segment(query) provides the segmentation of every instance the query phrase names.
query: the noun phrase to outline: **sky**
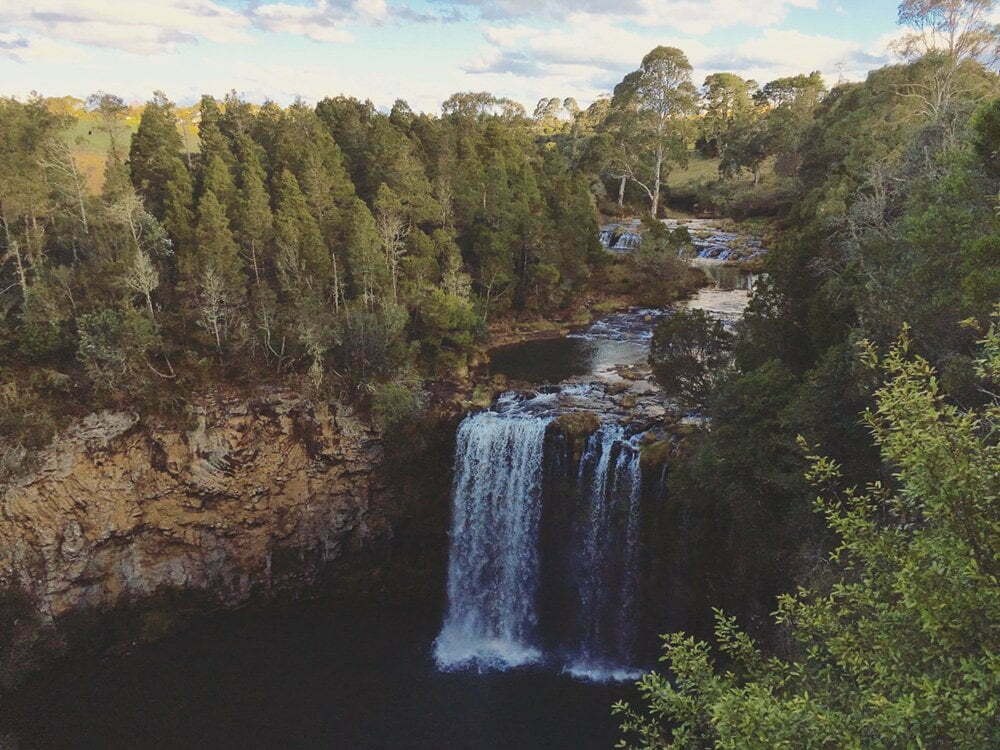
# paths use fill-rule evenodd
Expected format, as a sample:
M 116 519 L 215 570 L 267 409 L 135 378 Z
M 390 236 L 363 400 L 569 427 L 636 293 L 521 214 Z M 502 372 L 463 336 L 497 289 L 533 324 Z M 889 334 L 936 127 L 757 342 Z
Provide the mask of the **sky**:
M 656 45 L 677 46 L 690 57 L 698 84 L 710 72 L 729 71 L 763 82 L 787 75 L 820 70 L 829 82 L 862 79 L 868 71 L 892 61 L 886 46 L 896 33 L 896 0 L 0 0 L 0 95 L 84 96 L 101 89 L 138 103 L 158 89 L 180 104 L 192 104 L 203 92 L 220 96 L 233 89 L 255 102 L 270 99 L 285 104 L 299 97 L 311 102 L 339 93 L 371 100 L 383 110 L 401 97 L 417 110 L 437 113 L 443 100 L 456 91 L 488 91 L 520 101 L 531 110 L 540 97 L 575 97 L 583 105 L 606 93 Z

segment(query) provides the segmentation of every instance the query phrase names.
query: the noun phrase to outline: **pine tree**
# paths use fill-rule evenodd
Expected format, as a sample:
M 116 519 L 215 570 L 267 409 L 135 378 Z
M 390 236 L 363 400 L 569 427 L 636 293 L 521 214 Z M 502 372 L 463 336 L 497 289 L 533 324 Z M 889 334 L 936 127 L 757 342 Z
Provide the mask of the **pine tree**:
M 422 163 L 416 154 L 416 150 L 410 138 L 391 124 L 388 119 L 380 116 L 374 123 L 370 133 L 366 151 L 366 163 L 368 167 L 362 187 L 363 196 L 370 201 L 374 201 L 381 185 L 385 184 L 400 198 L 408 220 L 413 223 L 425 223 L 434 221 L 441 213 L 440 207 L 434 199 L 432 187 Z
M 101 194 L 104 202 L 110 204 L 120 200 L 125 193 L 133 189 L 130 179 L 128 168 L 115 150 L 109 149 L 104 169 L 102 190 Z
M 332 259 L 323 242 L 321 231 L 293 174 L 287 169 L 282 172 L 277 188 L 276 209 L 274 213 L 274 229 L 279 277 L 285 292 L 291 295 L 302 295 L 325 296 L 327 284 L 332 280 Z
M 148 102 L 142 113 L 138 129 L 132 139 L 129 155 L 129 167 L 133 185 L 143 198 L 147 207 L 156 218 L 163 220 L 168 181 L 174 176 L 174 162 L 183 151 L 183 142 L 177 128 L 177 120 L 173 110 L 173 105 L 162 92 L 155 92 L 152 100 Z
M 239 148 L 238 143 L 241 138 L 249 136 L 254 118 L 252 105 L 247 101 L 240 99 L 236 91 L 232 90 L 225 95 L 224 108 L 219 123 L 219 128 L 232 146 L 233 155 L 239 159 Z
M 225 209 L 228 217 L 235 219 L 238 214 L 238 208 L 237 191 L 230 167 L 222 157 L 216 153 L 212 153 L 202 165 L 199 196 L 212 192 Z
M 340 243 L 344 229 L 342 213 L 335 196 L 336 189 L 335 177 L 326 170 L 318 154 L 312 153 L 307 157 L 302 174 L 301 185 L 311 211 L 318 223 L 326 243 L 332 247 Z
M 363 306 L 371 308 L 376 300 L 383 297 L 386 289 L 386 280 L 385 267 L 381 257 L 378 232 L 375 221 L 366 203 L 355 197 L 348 211 L 346 248 L 348 265 L 347 270 L 348 283 L 351 297 L 362 301 Z
M 168 234 L 178 257 L 185 252 L 193 249 L 195 223 L 194 219 L 192 187 L 190 175 L 180 158 L 175 156 L 171 161 L 165 185 L 162 213 L 162 223 Z
M 237 237 L 248 263 L 254 284 L 259 287 L 272 272 L 271 242 L 273 237 L 273 217 L 270 206 L 269 197 L 264 184 L 265 174 L 258 157 L 256 145 L 246 135 L 238 137 L 237 148 L 239 155 L 239 166 L 240 184 L 235 225 Z
M 229 141 L 221 131 L 222 114 L 215 99 L 205 94 L 201 100 L 199 110 L 200 117 L 198 127 L 201 159 L 204 167 L 212 156 L 216 156 L 222 159 L 226 166 L 231 167 L 235 165 L 236 160 L 233 154 Z
M 189 278 L 200 275 L 205 269 L 210 268 L 217 274 L 227 295 L 234 300 L 241 299 L 245 292 L 246 278 L 245 267 L 221 204 L 212 192 L 206 192 L 198 203 L 198 220 L 195 235 L 196 253 L 187 257 L 194 262 L 181 272 Z

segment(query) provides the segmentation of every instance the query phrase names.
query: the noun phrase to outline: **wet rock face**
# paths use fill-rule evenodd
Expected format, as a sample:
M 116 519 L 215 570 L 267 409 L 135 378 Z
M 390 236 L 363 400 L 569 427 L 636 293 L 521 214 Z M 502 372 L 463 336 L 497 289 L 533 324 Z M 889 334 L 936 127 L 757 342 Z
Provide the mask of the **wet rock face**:
M 390 535 L 394 508 L 374 471 L 382 458 L 379 438 L 361 421 L 281 391 L 253 401 L 237 400 L 198 407 L 193 424 L 181 429 L 140 423 L 135 415 L 109 412 L 91 415 L 62 436 L 40 456 L 39 469 L 0 487 L 0 588 L 21 590 L 44 621 L 84 608 L 104 608 L 169 589 L 203 591 L 223 605 L 235 605 L 252 597 L 310 584 L 325 566 L 348 552 L 375 545 Z

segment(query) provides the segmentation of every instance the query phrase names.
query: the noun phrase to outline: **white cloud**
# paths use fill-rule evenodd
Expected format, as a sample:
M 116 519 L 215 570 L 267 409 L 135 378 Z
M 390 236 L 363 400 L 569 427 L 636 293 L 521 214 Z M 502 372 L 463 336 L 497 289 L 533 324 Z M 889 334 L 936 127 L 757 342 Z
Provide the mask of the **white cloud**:
M 863 48 L 858 43 L 826 36 L 806 34 L 793 30 L 770 28 L 739 44 L 728 46 L 712 46 L 695 37 L 666 36 L 646 30 L 640 31 L 621 26 L 609 27 L 586 14 L 572 17 L 558 29 L 550 30 L 522 25 L 486 28 L 484 35 L 488 46 L 464 68 L 468 73 L 529 79 L 536 85 L 546 80 L 551 90 L 564 91 L 586 99 L 598 91 L 607 91 L 627 72 L 636 68 L 644 54 L 657 45 L 675 46 L 683 50 L 695 69 L 693 80 L 698 84 L 707 73 L 726 70 L 763 82 L 780 77 L 820 70 L 831 84 L 842 75 L 849 79 L 862 78 L 868 69 L 886 63 L 887 57 Z
M 817 35 L 808 35 L 795 30 L 767 29 L 760 36 L 738 45 L 735 50 L 737 61 L 764 69 L 804 71 L 829 70 L 836 67 L 839 62 L 846 62 L 862 50 L 856 42 Z
M 63 64 L 79 62 L 86 58 L 86 53 L 78 47 L 62 44 L 43 37 L 34 37 L 12 32 L 0 32 L 0 59 L 6 58 L 19 63 L 56 63 Z
M 636 67 L 642 55 L 656 45 L 679 46 L 694 60 L 710 55 L 711 49 L 697 39 L 664 36 L 660 34 L 643 33 L 620 27 L 610 27 L 590 14 L 571 15 L 558 29 L 542 29 L 530 26 L 489 27 L 483 32 L 489 46 L 478 59 L 465 66 L 469 73 L 509 73 L 528 77 L 541 78 L 552 75 L 571 76 L 590 80 L 599 79 L 604 80 Z
M 714 29 L 746 25 L 757 27 L 773 25 L 782 22 L 791 8 L 816 8 L 818 0 L 690 0 L 436 0 L 437 2 L 476 8 L 485 19 L 510 21 L 528 19 L 564 19 L 569 15 L 591 15 L 607 25 L 625 22 L 647 26 L 676 29 L 688 34 L 704 34 Z
M 111 3 L 104 0 L 32 0 L 28 3 L 5 3 L 0 6 L 0 26 L 26 32 L 40 38 L 89 46 L 104 47 L 140 54 L 154 54 L 173 50 L 179 43 L 188 43 L 202 39 L 213 42 L 229 42 L 243 40 L 250 21 L 243 15 L 211 0 L 131 0 L 126 3 Z
M 303 36 L 318 42 L 347 42 L 353 40 L 348 25 L 356 23 L 382 23 L 390 18 L 390 9 L 386 0 L 310 0 L 306 2 L 245 2 L 237 9 L 213 0 L 0 0 L 0 28 L 16 31 L 38 40 L 112 49 L 142 55 L 173 53 L 179 46 L 203 41 L 213 43 L 245 43 L 251 40 L 249 32 L 255 30 Z
M 346 27 L 351 22 L 381 23 L 389 18 L 389 9 L 385 0 L 314 0 L 308 5 L 284 3 L 263 4 L 251 10 L 249 16 L 255 25 L 267 31 L 300 35 L 318 42 L 349 42 L 354 38 Z

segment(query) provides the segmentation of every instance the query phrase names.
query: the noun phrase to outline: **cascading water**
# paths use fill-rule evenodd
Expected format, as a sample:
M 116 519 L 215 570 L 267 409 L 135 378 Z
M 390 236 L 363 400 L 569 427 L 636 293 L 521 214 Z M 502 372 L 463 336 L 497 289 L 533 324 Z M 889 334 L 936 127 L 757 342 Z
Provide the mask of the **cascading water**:
M 504 669 L 558 657 L 566 672 L 580 678 L 598 681 L 630 679 L 635 636 L 641 481 L 638 439 L 615 421 L 605 421 L 588 439 L 578 464 L 546 477 L 546 433 L 556 413 L 579 403 L 597 403 L 605 391 L 578 383 L 527 397 L 513 391 L 502 396 L 492 410 L 467 417 L 459 427 L 456 444 L 447 613 L 435 646 L 435 657 L 441 669 L 474 668 Z M 559 636 L 540 632 L 540 586 L 546 561 L 564 560 L 569 596 L 566 610 L 559 613 Z M 547 481 L 568 488 L 557 500 L 570 519 L 550 549 L 542 550 L 540 532 Z
M 639 309 L 608 316 L 578 335 L 594 345 L 592 372 L 604 380 L 547 386 L 533 393 L 511 391 L 503 394 L 489 411 L 465 417 L 457 432 L 446 615 L 433 652 L 441 669 L 503 669 L 543 661 L 581 679 L 601 681 L 635 678 L 639 600 L 640 502 L 642 491 L 639 442 L 643 432 L 621 424 L 643 392 L 642 384 L 629 384 L 633 405 L 622 408 L 614 398 L 622 389 L 607 387 L 615 378 L 612 366 L 643 361 L 654 325 L 666 312 Z M 578 444 L 550 426 L 559 416 L 587 411 L 597 416 L 596 428 L 587 438 L 578 459 L 573 457 Z
M 610 249 L 625 251 L 630 251 L 638 248 L 641 242 L 641 237 L 639 234 L 632 232 L 623 232 L 618 238 L 616 244 Z
M 486 411 L 463 419 L 457 437 L 450 554 L 447 586 L 448 608 L 444 624 L 435 644 L 435 659 L 444 670 L 466 666 L 506 668 L 534 661 L 541 657 L 537 639 L 538 535 L 541 507 L 542 473 L 545 433 L 551 417 L 526 415 L 510 416 Z
M 628 668 L 634 657 L 640 518 L 641 476 L 639 451 L 634 438 L 628 439 L 622 426 L 608 423 L 591 435 L 580 461 L 577 478 L 581 508 L 574 531 L 573 576 L 579 604 L 574 642 L 569 646 L 566 671 L 578 677 L 600 681 L 630 679 L 638 675 L 638 670 Z

